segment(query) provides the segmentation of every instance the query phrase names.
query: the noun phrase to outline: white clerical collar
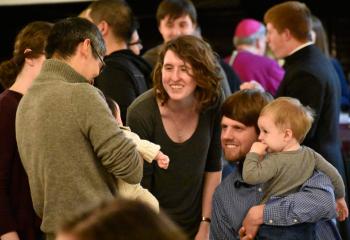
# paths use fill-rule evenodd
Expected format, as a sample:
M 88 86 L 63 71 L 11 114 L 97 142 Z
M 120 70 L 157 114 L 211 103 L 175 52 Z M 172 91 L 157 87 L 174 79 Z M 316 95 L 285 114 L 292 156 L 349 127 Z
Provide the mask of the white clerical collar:
M 301 45 L 292 51 L 288 56 L 289 56 L 302 49 L 303 48 L 304 48 L 312 44 L 314 44 L 314 42 L 310 41 L 308 42 L 307 42 Z

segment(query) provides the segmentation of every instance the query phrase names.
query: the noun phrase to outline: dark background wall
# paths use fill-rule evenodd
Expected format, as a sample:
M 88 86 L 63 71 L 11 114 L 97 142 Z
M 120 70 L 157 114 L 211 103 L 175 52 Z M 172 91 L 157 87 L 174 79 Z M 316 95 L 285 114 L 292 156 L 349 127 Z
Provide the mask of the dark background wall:
M 223 58 L 232 51 L 232 36 L 235 26 L 240 19 L 246 17 L 250 17 L 262 20 L 264 12 L 271 6 L 282 1 L 264 0 L 192 0 L 198 9 L 199 22 L 201 26 L 203 36 Z M 16 6 L 0 6 L 0 61 L 10 58 L 15 35 L 26 23 L 36 20 L 45 20 L 54 22 L 62 18 L 79 14 L 90 2 L 75 2 L 77 3 L 28 5 Z M 333 1 L 309 0 L 304 2 L 309 6 L 312 12 L 322 20 L 327 30 L 332 47 L 332 51 L 343 65 L 347 76 L 350 71 L 350 18 L 346 12 L 346 8 L 343 3 Z M 155 17 L 155 13 L 160 0 L 127 0 L 138 17 L 141 25 L 139 32 L 144 44 L 144 50 L 145 50 L 163 41 L 157 29 Z

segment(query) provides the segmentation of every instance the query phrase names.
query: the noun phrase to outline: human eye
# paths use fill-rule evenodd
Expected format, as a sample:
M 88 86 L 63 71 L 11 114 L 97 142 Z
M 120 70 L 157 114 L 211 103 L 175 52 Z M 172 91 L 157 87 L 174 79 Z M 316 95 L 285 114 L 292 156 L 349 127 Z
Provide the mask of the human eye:
M 173 28 L 174 26 L 175 25 L 171 22 L 167 22 L 166 25 L 167 28 Z
M 184 66 L 181 66 L 180 69 L 182 72 L 186 72 L 187 74 L 188 71 L 188 67 Z
M 244 130 L 244 128 L 240 126 L 234 126 L 234 129 L 238 132 L 240 132 Z
M 188 23 L 186 22 L 182 22 L 178 25 L 181 26 L 179 27 L 183 29 L 188 27 Z
M 163 69 L 167 71 L 170 71 L 174 68 L 170 65 L 165 65 L 164 64 Z

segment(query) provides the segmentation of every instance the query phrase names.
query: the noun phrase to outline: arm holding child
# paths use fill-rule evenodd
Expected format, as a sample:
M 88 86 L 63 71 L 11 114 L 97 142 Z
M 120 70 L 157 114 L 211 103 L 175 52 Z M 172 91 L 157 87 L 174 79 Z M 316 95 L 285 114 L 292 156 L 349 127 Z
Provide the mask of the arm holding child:
M 336 210 L 338 215 L 337 219 L 340 221 L 344 221 L 348 216 L 349 212 L 345 199 L 345 186 L 343 180 L 341 176 L 335 167 L 332 165 L 319 154 L 315 151 L 315 168 L 320 171 L 321 171 L 327 175 L 331 180 L 333 187 L 334 185 L 334 190 L 336 201 Z

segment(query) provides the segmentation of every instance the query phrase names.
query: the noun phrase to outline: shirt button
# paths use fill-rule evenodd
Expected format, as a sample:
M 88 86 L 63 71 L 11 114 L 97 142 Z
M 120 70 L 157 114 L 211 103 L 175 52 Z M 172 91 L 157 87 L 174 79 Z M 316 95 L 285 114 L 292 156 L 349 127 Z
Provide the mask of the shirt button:
M 294 218 L 293 223 L 298 223 L 298 221 L 299 220 L 295 219 Z
M 268 221 L 271 225 L 273 222 L 273 220 L 271 219 Z
M 258 191 L 261 192 L 262 192 L 262 188 L 258 188 Z

